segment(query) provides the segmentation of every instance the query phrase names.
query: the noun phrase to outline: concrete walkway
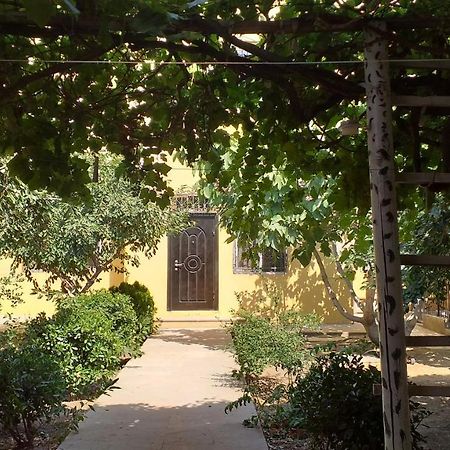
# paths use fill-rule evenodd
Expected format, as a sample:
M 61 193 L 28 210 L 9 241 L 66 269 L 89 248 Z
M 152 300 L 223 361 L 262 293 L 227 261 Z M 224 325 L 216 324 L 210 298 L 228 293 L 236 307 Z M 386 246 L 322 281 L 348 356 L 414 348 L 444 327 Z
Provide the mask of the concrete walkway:
M 100 397 L 95 404 L 95 412 L 89 411 L 85 420 L 81 422 L 78 432 L 70 434 L 60 446 L 58 450 L 268 450 L 261 430 L 245 428 L 241 422 L 256 412 L 252 406 L 242 407 L 225 416 L 224 409 L 227 403 L 238 398 L 241 392 L 230 374 L 235 365 L 231 354 L 225 351 L 228 341 L 228 336 L 223 329 L 196 330 L 163 330 L 158 335 L 147 340 L 143 347 L 144 355 L 140 358 L 130 361 L 121 372 L 117 384 L 120 388 Z

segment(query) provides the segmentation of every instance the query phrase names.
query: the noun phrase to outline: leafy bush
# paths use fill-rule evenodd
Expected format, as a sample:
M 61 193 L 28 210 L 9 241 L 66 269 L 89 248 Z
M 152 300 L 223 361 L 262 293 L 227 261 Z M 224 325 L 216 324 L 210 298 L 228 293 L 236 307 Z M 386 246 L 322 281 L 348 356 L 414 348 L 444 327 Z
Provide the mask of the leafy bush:
M 133 305 L 132 300 L 130 296 L 119 293 L 114 294 L 105 290 L 100 290 L 93 293 L 66 299 L 58 304 L 58 309 L 55 317 L 60 320 L 64 321 L 66 316 L 71 316 L 74 310 L 78 310 L 83 309 L 89 312 L 97 311 L 101 314 L 105 314 L 110 319 L 112 332 L 120 339 L 123 347 L 121 351 L 122 354 L 130 354 L 134 356 L 138 355 L 140 346 L 137 337 L 139 330 L 139 323 Z
M 247 313 L 241 313 L 240 319 L 232 324 L 231 329 L 231 333 L 237 361 L 240 367 L 242 373 L 250 375 L 259 375 L 266 367 L 271 366 L 281 367 L 291 370 L 300 365 L 303 354 L 304 341 L 303 336 L 287 330 L 277 325 L 273 325 L 269 320 Z
M 68 398 L 67 393 L 72 397 L 89 397 L 111 387 L 110 377 L 120 365 L 123 353 L 137 354 L 139 347 L 138 333 L 139 325 L 130 297 L 119 293 L 114 294 L 104 290 L 87 295 L 64 299 L 59 302 L 56 314 L 51 319 L 42 314 L 24 326 L 9 329 L 0 336 L 0 389 L 2 393 L 0 400 L 0 423 L 6 432 L 20 445 L 30 446 L 36 431 L 35 424 L 38 420 L 51 417 L 55 414 L 63 411 L 62 401 Z
M 318 448 L 331 448 L 338 450 L 384 449 L 384 442 L 382 404 L 381 396 L 373 396 L 373 385 L 381 381 L 381 373 L 374 367 L 364 368 L 361 356 L 353 356 L 340 353 L 332 353 L 325 356 L 320 356 L 310 368 L 306 376 L 298 378 L 288 391 L 289 405 L 286 409 L 285 416 L 288 427 L 305 429 L 316 437 L 315 443 Z M 418 410 L 418 404 L 411 403 L 412 410 L 417 410 L 412 419 L 414 448 L 420 448 L 419 443 L 422 439 L 416 428 L 422 419 L 428 414 L 422 410 Z
M 316 349 L 307 348 L 304 330 L 317 328 L 319 324 L 319 318 L 313 314 L 306 315 L 294 310 L 287 310 L 278 307 L 281 293 L 277 289 L 270 286 L 267 292 L 270 298 L 270 309 L 261 304 L 252 309 L 256 312 L 247 311 L 241 307 L 235 314 L 236 318 L 228 328 L 232 336 L 235 353 L 235 358 L 240 368 L 239 372 L 235 371 L 234 376 L 245 380 L 244 392 L 241 397 L 227 405 L 225 409 L 225 413 L 253 401 L 259 412 L 259 419 L 265 422 L 272 422 L 277 418 L 285 400 L 286 385 L 280 384 L 271 387 L 271 394 L 267 395 L 267 387 L 257 378 L 266 368 L 271 366 L 285 371 L 292 382 L 293 376 L 304 368 L 305 364 L 310 362 Z M 257 417 L 251 417 L 246 423 L 253 424 Z
M 267 367 L 272 366 L 283 369 L 290 373 L 294 372 L 301 368 L 305 360 L 309 359 L 311 352 L 305 348 L 305 338 L 302 332 L 306 326 L 311 327 L 318 325 L 318 320 L 311 315 L 303 315 L 293 312 L 277 314 L 273 317 L 266 317 L 241 310 L 237 314 L 237 318 L 233 322 L 229 329 L 232 336 L 234 349 L 241 373 L 247 375 L 259 375 Z
M 123 343 L 119 336 L 113 331 L 113 325 L 111 320 L 104 312 L 82 308 L 78 310 L 74 308 L 64 310 L 52 318 L 46 318 L 44 314 L 33 320 L 26 329 L 26 340 L 41 348 L 43 353 L 47 353 L 59 366 L 64 375 L 70 394 L 75 397 L 88 396 L 97 390 L 101 390 L 111 375 L 120 365 L 120 358 L 123 348 Z
M 120 293 L 129 296 L 131 299 L 134 310 L 136 314 L 139 326 L 138 335 L 142 341 L 155 331 L 155 319 L 156 309 L 153 298 L 147 287 L 136 281 L 132 284 L 123 282 L 117 287 L 110 288 L 110 291 L 114 293 Z
M 48 353 L 63 371 L 70 393 L 75 396 L 90 395 L 104 388 L 110 377 L 119 366 L 121 362 L 120 358 L 125 354 L 139 355 L 139 348 L 137 336 L 138 328 L 138 322 L 129 297 L 121 294 L 113 294 L 105 290 L 101 290 L 88 295 L 82 295 L 72 298 L 67 298 L 59 302 L 56 314 L 51 319 L 42 315 L 30 322 L 25 332 L 27 341 L 32 342 L 41 347 L 42 351 Z
M 18 446 L 31 446 L 36 433 L 36 421 L 47 420 L 63 411 L 62 402 L 66 394 L 65 383 L 58 364 L 47 354 L 42 352 L 33 345 L 26 345 L 22 347 L 11 345 L 2 346 L 0 350 L 0 423 L 3 429 L 14 439 Z

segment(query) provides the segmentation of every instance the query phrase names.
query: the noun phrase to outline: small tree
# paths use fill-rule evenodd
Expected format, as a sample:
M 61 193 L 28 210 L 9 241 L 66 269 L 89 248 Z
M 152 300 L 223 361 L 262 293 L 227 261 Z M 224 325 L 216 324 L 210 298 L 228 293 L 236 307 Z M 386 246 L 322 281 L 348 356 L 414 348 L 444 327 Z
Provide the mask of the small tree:
M 342 316 L 349 320 L 361 323 L 372 340 L 377 341 L 377 326 L 374 308 L 374 298 L 369 288 L 366 300 L 359 298 L 353 286 L 353 275 L 357 269 L 366 268 L 367 283 L 370 284 L 371 235 L 370 220 L 367 213 L 356 208 L 352 210 L 341 210 L 336 206 L 342 199 L 342 193 L 337 190 L 335 180 L 328 176 L 319 175 L 299 180 L 294 173 L 287 170 L 282 158 L 270 170 L 266 167 L 257 166 L 254 170 L 261 172 L 255 186 L 249 186 L 246 180 L 246 167 L 239 168 L 239 152 L 231 150 L 224 159 L 225 169 L 233 171 L 234 177 L 225 187 L 210 182 L 206 174 L 201 181 L 202 193 L 223 211 L 222 222 L 232 236 L 243 242 L 252 242 L 252 249 L 256 252 L 264 248 L 281 249 L 287 247 L 293 248 L 292 256 L 305 266 L 315 259 L 328 296 L 333 305 Z M 364 313 L 361 317 L 346 309 L 344 303 L 335 290 L 324 257 L 327 257 L 334 262 L 336 271 L 342 279 L 353 302 L 357 304 Z
M 288 247 L 293 248 L 292 257 L 305 266 L 315 260 L 328 297 L 334 307 L 344 318 L 363 325 L 368 336 L 374 343 L 378 343 L 378 334 L 371 220 L 369 211 L 361 208 L 348 208 L 346 194 L 332 176 L 321 174 L 300 178 L 297 171 L 289 167 L 288 157 L 278 156 L 276 162 L 263 160 L 256 165 L 245 160 L 239 146 L 235 144 L 222 158 L 224 177 L 234 175 L 224 183 L 210 179 L 209 162 L 202 164 L 200 187 L 203 195 L 222 211 L 221 221 L 231 235 L 242 243 L 252 243 L 251 248 L 254 253 L 269 248 L 279 250 Z M 335 273 L 345 287 L 346 297 L 362 311 L 360 315 L 345 307 L 346 303 L 334 287 Z M 365 278 L 366 297 L 361 299 L 354 285 L 354 276 L 357 271 L 363 271 Z M 416 194 L 409 199 L 415 205 L 414 212 L 421 208 L 421 199 Z M 402 222 L 407 229 L 415 219 L 415 215 L 409 215 Z M 249 171 L 255 179 L 255 183 L 249 183 L 247 178 Z
M 64 291 L 72 295 L 86 292 L 99 278 L 101 274 L 112 269 L 125 272 L 127 268 L 113 266 L 116 260 L 127 262 L 134 266 L 140 264 L 137 252 L 141 251 L 147 256 L 153 255 L 161 238 L 167 234 L 182 229 L 186 224 L 186 216 L 166 208 L 162 209 L 152 203 L 146 203 L 141 199 L 139 186 L 122 177 L 117 178 L 110 166 L 115 164 L 110 160 L 104 163 L 99 182 L 89 184 L 90 199 L 82 203 L 69 203 L 54 195 L 43 191 L 33 191 L 20 182 L 8 178 L 5 168 L 1 174 L 0 221 L 0 256 L 13 258 L 13 266 L 23 265 L 25 275 L 35 283 L 35 287 L 40 289 L 32 274 L 35 269 L 50 273 L 44 287 L 48 290 L 54 281 L 60 280 Z

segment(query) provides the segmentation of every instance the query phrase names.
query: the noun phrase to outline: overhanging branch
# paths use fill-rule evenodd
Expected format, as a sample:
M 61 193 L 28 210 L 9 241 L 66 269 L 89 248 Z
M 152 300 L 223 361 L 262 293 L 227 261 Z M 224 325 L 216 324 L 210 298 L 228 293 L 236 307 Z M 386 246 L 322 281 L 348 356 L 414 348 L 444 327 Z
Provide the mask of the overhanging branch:
M 346 275 L 341 263 L 339 257 L 337 250 L 336 243 L 332 242 L 331 246 L 331 250 L 334 258 L 337 271 L 346 285 L 353 301 L 363 311 L 364 307 L 358 295 L 357 295 L 351 282 Z
M 190 32 L 209 33 L 213 25 L 217 24 L 230 35 L 255 34 L 275 34 L 304 35 L 312 33 L 325 33 L 356 32 L 361 31 L 371 23 L 375 18 L 344 14 L 318 13 L 304 13 L 300 17 L 291 19 L 266 21 L 256 20 L 237 21 L 232 23 L 228 21 L 212 21 L 199 16 L 190 16 L 170 23 L 162 30 L 161 34 L 175 34 L 185 31 Z M 154 33 L 134 33 L 131 25 L 132 17 L 127 22 L 113 17 L 103 17 L 101 21 L 99 17 L 80 17 L 76 20 L 69 14 L 58 14 L 52 17 L 46 27 L 40 27 L 30 20 L 26 14 L 21 12 L 0 14 L 0 34 L 18 35 L 32 37 L 53 37 L 65 35 L 85 35 L 98 36 L 104 23 L 108 23 L 108 32 L 114 34 L 126 32 L 131 40 L 133 35 L 138 38 L 154 36 Z M 433 28 L 438 28 L 445 30 L 450 28 L 450 17 L 420 16 L 412 15 L 384 18 L 389 30 L 394 31 Z
M 59 63 L 55 63 L 46 68 L 31 74 L 24 76 L 11 85 L 7 85 L 0 89 L 0 103 L 5 103 L 9 100 L 17 95 L 17 92 L 25 88 L 32 83 L 51 76 L 58 73 L 66 73 L 73 70 L 73 68 L 81 64 L 78 62 L 68 62 L 66 63 L 63 62 Z M 96 59 L 111 49 L 112 48 L 105 48 L 97 47 L 93 49 L 91 48 L 85 52 L 78 55 L 74 59 L 78 61 L 88 59 Z

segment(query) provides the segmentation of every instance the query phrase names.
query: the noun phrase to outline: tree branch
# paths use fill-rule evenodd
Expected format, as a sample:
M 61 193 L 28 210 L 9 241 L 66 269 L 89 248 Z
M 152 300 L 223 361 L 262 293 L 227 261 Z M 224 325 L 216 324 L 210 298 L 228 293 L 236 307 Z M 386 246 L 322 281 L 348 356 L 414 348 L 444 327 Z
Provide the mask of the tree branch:
M 212 21 L 199 16 L 191 16 L 170 23 L 161 33 L 163 35 L 176 34 L 184 31 L 206 33 L 214 23 L 219 24 L 229 35 L 256 34 L 287 34 L 300 36 L 312 33 L 323 33 L 356 32 L 361 31 L 377 18 L 357 16 L 351 16 L 347 14 L 315 13 L 304 13 L 299 17 L 291 19 L 266 21 L 256 20 L 237 21 L 233 23 L 226 21 Z M 134 33 L 131 23 L 133 16 L 128 21 L 120 20 L 114 17 L 104 17 L 102 21 L 96 16 L 87 17 L 82 15 L 75 21 L 71 15 L 65 14 L 56 14 L 49 22 L 46 27 L 40 27 L 30 20 L 26 14 L 21 12 L 0 13 L 0 34 L 18 35 L 32 37 L 56 37 L 64 35 L 83 35 L 98 36 L 101 28 L 101 23 L 108 23 L 108 33 L 117 34 L 125 31 L 130 38 L 154 37 L 154 33 Z M 430 28 L 439 28 L 444 31 L 450 27 L 450 21 L 447 17 L 425 16 L 409 15 L 383 18 L 389 29 L 394 31 Z
M 242 40 L 228 33 L 226 29 L 218 24 L 211 26 L 210 33 L 218 35 L 231 44 L 248 52 L 264 61 L 273 62 L 280 62 L 280 66 L 274 66 L 279 70 L 289 73 L 294 73 L 310 81 L 314 81 L 334 93 L 338 93 L 344 97 L 354 98 L 364 94 L 364 88 L 342 77 L 334 72 L 315 67 L 314 68 L 303 66 L 292 67 L 283 65 L 282 62 L 291 62 L 291 59 L 282 57 L 257 46 L 257 45 Z
M 364 309 L 361 300 L 355 291 L 353 285 L 346 275 L 341 263 L 339 257 L 337 250 L 336 243 L 332 242 L 331 246 L 331 250 L 334 257 L 337 271 L 346 285 L 350 293 L 352 300 L 356 303 L 358 307 L 362 310 Z
M 320 254 L 317 249 L 314 249 L 313 252 L 315 258 L 318 264 L 321 276 L 322 279 L 328 293 L 329 297 L 333 304 L 341 315 L 347 319 L 351 321 L 356 322 L 363 324 L 363 319 L 347 312 L 338 300 L 337 296 L 332 287 L 325 267 L 323 263 L 322 258 Z
M 80 63 L 74 62 L 69 62 L 65 63 L 55 63 L 40 71 L 24 76 L 11 85 L 7 85 L 0 89 L 0 103 L 4 103 L 17 95 L 17 92 L 25 88 L 32 83 L 58 73 L 64 73 L 72 70 L 75 66 L 80 65 Z M 105 48 L 97 47 L 93 49 L 91 48 L 85 52 L 77 55 L 74 59 L 82 61 L 83 60 L 89 60 L 96 59 L 111 49 L 113 47 Z

